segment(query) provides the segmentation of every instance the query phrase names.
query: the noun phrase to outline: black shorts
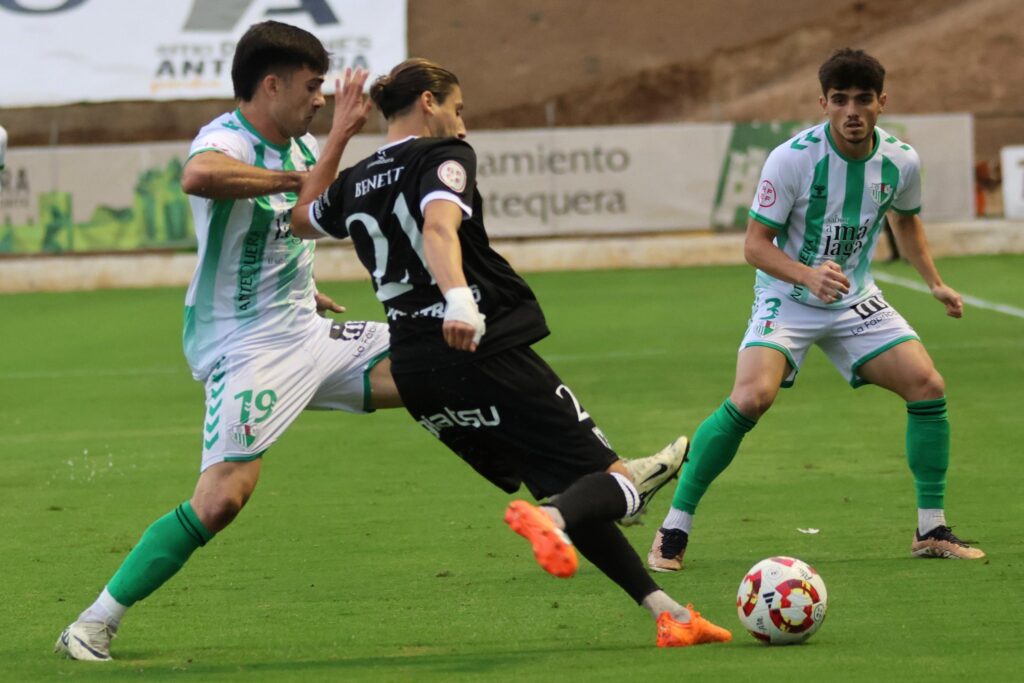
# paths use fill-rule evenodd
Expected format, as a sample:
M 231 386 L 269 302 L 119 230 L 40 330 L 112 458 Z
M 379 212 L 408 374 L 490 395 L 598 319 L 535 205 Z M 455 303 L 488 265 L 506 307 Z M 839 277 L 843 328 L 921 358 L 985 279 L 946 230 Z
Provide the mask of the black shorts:
M 512 493 L 524 484 L 536 498 L 542 499 L 561 492 L 580 477 L 593 472 L 604 471 L 619 458 L 594 422 L 554 371 L 530 347 L 516 347 L 472 362 L 427 372 L 395 374 L 394 380 L 407 410 L 417 421 L 482 475 L 504 491 Z

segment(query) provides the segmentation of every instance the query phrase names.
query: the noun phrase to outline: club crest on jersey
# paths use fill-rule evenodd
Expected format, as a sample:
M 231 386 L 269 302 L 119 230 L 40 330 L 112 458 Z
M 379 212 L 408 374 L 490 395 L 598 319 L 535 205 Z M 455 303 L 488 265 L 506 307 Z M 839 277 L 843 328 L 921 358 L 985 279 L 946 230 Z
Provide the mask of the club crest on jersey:
M 438 169 L 438 176 L 442 183 L 457 193 L 461 193 L 466 189 L 467 179 L 467 175 L 463 166 L 458 161 L 449 160 L 441 164 Z
M 755 328 L 755 333 L 763 337 L 770 336 L 777 328 L 777 324 L 773 321 L 767 320 L 759 323 Z
M 777 196 L 776 191 L 772 183 L 768 180 L 764 180 L 761 184 L 758 193 L 758 200 L 759 206 L 766 208 L 773 206 L 775 204 Z
M 889 200 L 893 193 L 894 189 L 893 185 L 889 183 L 879 182 L 870 185 L 870 194 L 873 200 L 879 205 L 883 205 Z

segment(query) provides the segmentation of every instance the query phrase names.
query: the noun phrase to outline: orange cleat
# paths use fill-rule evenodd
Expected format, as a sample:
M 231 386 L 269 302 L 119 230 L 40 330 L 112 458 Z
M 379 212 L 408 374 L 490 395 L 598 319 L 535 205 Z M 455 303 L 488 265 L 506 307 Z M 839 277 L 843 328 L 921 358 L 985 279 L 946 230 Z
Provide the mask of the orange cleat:
M 689 622 L 681 622 L 674 619 L 668 611 L 661 613 L 657 621 L 657 647 L 683 647 L 702 644 L 720 642 L 729 642 L 732 638 L 731 632 L 710 622 L 702 617 L 691 605 L 686 605 L 691 617 Z
M 545 571 L 557 577 L 566 578 L 573 576 L 578 568 L 578 559 L 572 543 L 566 534 L 556 526 L 549 516 L 537 507 L 524 500 L 517 500 L 510 503 L 505 513 L 504 520 L 513 531 L 530 541 L 536 560 Z

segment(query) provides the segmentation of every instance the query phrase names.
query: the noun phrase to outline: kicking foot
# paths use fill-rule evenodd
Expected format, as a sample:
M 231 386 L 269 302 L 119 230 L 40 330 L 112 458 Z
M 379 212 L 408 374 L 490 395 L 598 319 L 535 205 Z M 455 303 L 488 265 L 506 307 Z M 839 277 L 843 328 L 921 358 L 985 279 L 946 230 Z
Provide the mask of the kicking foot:
M 640 496 L 640 506 L 636 512 L 622 518 L 619 523 L 625 527 L 643 523 L 641 517 L 646 511 L 648 504 L 655 494 L 670 481 L 677 477 L 685 461 L 689 448 L 688 437 L 681 436 L 655 454 L 644 458 L 625 461 L 625 466 L 629 473 Z
M 103 622 L 76 621 L 63 630 L 54 647 L 54 651 L 74 660 L 85 661 L 111 661 L 110 648 L 111 641 L 115 636 L 115 632 L 109 625 Z
M 573 576 L 578 567 L 578 559 L 571 541 L 565 533 L 557 527 L 549 516 L 537 507 L 523 500 L 516 500 L 509 504 L 503 519 L 513 531 L 530 541 L 536 560 L 545 571 L 557 577 L 566 578 Z

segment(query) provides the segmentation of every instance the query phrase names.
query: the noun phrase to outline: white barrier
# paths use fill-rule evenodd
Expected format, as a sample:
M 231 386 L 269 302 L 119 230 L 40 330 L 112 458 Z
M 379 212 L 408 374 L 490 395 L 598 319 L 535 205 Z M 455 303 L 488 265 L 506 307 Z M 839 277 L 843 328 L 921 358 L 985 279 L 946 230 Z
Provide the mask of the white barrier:
M 478 185 L 483 196 L 488 230 L 494 237 L 526 237 L 743 228 L 763 161 L 771 149 L 805 124 L 783 124 L 685 124 L 472 132 L 469 138 L 478 156 Z M 0 173 L 0 254 L 188 247 L 193 241 L 190 210 L 178 184 L 188 146 L 187 142 L 150 144 L 12 149 L 6 170 Z M 893 117 L 884 121 L 887 130 L 916 147 L 923 161 L 923 215 L 926 221 L 964 221 L 973 216 L 973 132 L 971 115 Z M 358 136 L 350 145 L 342 164 L 350 164 L 371 153 L 382 141 L 379 136 Z
M 1016 219 L 1024 218 L 1024 146 L 1012 146 L 1002 148 L 1000 157 L 1002 180 L 1002 190 L 1004 209 L 1004 214 L 1007 218 Z

